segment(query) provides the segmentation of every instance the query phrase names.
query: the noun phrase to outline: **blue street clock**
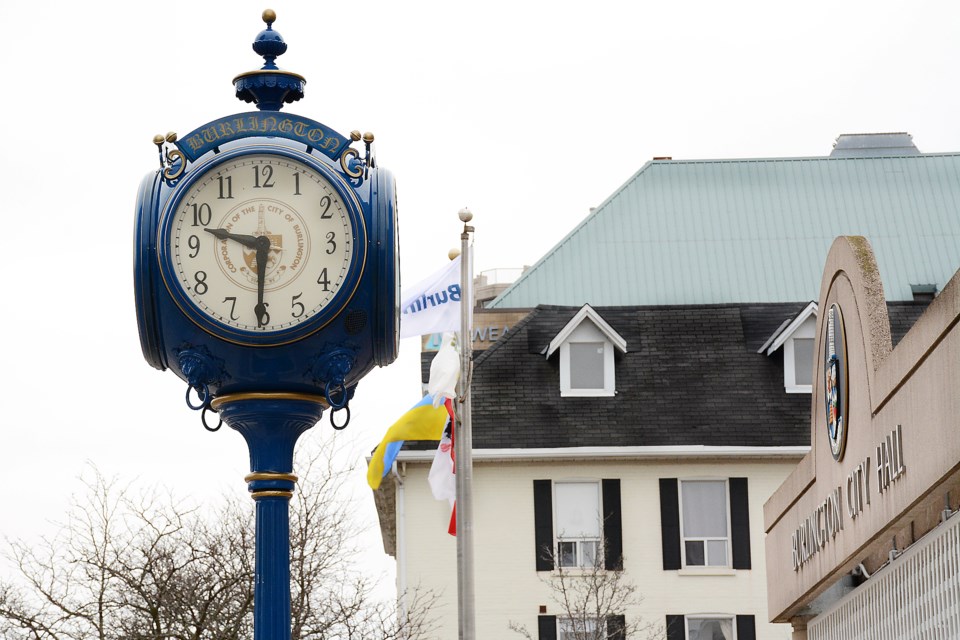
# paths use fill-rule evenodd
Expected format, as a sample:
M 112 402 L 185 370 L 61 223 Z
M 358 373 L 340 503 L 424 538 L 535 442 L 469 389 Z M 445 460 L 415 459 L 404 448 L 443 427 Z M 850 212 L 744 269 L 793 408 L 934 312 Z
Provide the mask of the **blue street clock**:
M 173 134 L 155 137 L 162 167 L 142 180 L 136 210 L 134 266 L 138 325 L 144 358 L 155 368 L 172 370 L 186 382 L 188 403 L 195 408 L 216 408 L 215 398 L 246 393 L 288 393 L 315 396 L 336 410 L 346 406 L 359 380 L 375 366 L 391 364 L 398 352 L 398 266 L 396 193 L 393 176 L 375 163 L 372 134 L 344 136 L 312 119 L 280 111 L 283 105 L 302 98 L 305 78 L 275 66 L 287 45 L 271 25 L 276 16 L 269 10 L 263 14 L 268 27 L 259 33 L 252 48 L 265 59 L 263 68 L 235 77 L 236 97 L 255 104 L 258 110 L 225 116 L 202 125 L 181 138 Z
M 252 48 L 265 59 L 263 67 L 234 78 L 237 98 L 255 104 L 258 110 L 219 117 L 182 137 L 172 134 L 155 136 L 161 168 L 142 179 L 135 214 L 134 271 L 137 317 L 143 356 L 154 368 L 173 371 L 186 382 L 186 404 L 200 411 L 204 426 L 215 432 L 224 422 L 243 436 L 250 452 L 250 472 L 245 478 L 256 507 L 256 556 L 254 586 L 254 640 L 290 639 L 289 504 L 298 477 L 292 473 L 294 448 L 300 435 L 315 425 L 327 409 L 335 429 L 345 427 L 350 418 L 349 403 L 360 379 L 375 366 L 385 366 L 396 359 L 399 333 L 397 217 L 395 184 L 392 174 L 376 165 L 372 135 L 353 132 L 347 137 L 310 118 L 281 112 L 283 105 L 303 98 L 305 78 L 277 67 L 275 59 L 287 49 L 282 37 L 271 27 L 277 16 L 269 9 L 262 15 L 268 26 L 257 35 Z M 217 425 L 208 424 L 208 411 L 219 413 Z

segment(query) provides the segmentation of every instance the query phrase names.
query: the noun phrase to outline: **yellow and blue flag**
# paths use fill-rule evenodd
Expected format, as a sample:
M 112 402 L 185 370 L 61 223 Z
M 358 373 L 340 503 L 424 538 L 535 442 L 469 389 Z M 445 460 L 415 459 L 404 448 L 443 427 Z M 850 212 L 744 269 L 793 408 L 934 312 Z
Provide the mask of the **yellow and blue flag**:
M 434 406 L 434 395 L 427 394 L 388 429 L 383 439 L 374 451 L 368 466 L 367 478 L 369 486 L 375 490 L 380 486 L 382 479 L 389 471 L 405 440 L 417 440 L 440 441 L 449 416 L 447 408 L 442 404 Z

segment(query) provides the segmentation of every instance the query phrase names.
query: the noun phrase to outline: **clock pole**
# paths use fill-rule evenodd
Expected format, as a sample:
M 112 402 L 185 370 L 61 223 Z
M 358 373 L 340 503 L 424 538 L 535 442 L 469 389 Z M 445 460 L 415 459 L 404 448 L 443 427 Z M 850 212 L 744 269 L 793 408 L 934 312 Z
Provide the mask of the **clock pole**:
M 292 473 L 294 448 L 298 437 L 318 422 L 327 403 L 321 397 L 302 394 L 272 393 L 247 393 L 219 396 L 213 403 L 213 407 L 230 427 L 242 434 L 248 446 L 250 457 L 250 474 L 245 477 L 251 496 L 256 503 L 255 524 L 254 640 L 290 640 L 291 634 L 289 527 L 289 504 L 298 478 Z

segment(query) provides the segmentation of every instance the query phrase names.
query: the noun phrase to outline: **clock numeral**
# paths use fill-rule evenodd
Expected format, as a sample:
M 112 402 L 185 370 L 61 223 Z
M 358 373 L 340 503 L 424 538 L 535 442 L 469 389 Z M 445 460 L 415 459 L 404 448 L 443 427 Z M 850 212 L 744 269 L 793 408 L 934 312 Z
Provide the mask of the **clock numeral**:
M 233 199 L 232 190 L 232 176 L 218 176 L 219 188 L 219 194 L 218 199 Z
M 191 204 L 193 216 L 193 227 L 201 226 L 205 226 L 209 225 L 212 219 L 212 211 L 209 205 L 205 203 L 201 203 L 200 205 L 195 204 Z
M 317 280 L 318 284 L 322 285 L 325 292 L 329 292 L 329 286 L 330 282 L 327 273 L 327 268 L 323 268 Z
M 206 271 L 199 270 L 194 275 L 195 280 L 194 289 L 198 295 L 202 295 L 206 294 L 209 288 L 205 281 L 207 277 Z
M 257 328 L 266 328 L 270 323 L 270 316 L 266 309 L 268 305 L 266 302 L 262 311 L 262 315 L 258 319 L 258 323 Z
M 225 304 L 229 301 L 231 305 L 230 312 L 229 316 L 231 321 L 235 321 L 239 319 L 235 314 L 237 298 L 235 297 L 225 297 L 223 301 Z
M 255 178 L 254 188 L 271 188 L 275 186 L 273 179 L 273 167 L 270 165 L 263 165 L 259 167 L 253 167 Z M 261 185 L 261 174 L 263 177 L 263 181 Z
M 325 207 L 321 215 L 321 219 L 329 219 L 333 217 L 333 213 L 329 211 L 333 199 L 326 195 L 321 198 L 319 203 L 321 207 Z
M 298 294 L 293 296 L 291 304 L 292 310 L 291 314 L 293 318 L 299 318 L 303 316 L 305 312 L 305 305 L 297 300 L 302 296 L 302 292 Z
M 293 175 L 295 183 L 295 189 L 293 195 L 302 195 L 300 191 L 300 172 L 294 172 Z
M 188 258 L 196 258 L 199 253 L 200 249 L 200 242 L 199 237 L 195 235 L 191 235 L 188 240 L 188 246 L 193 252 L 189 254 Z
M 333 254 L 336 250 L 337 246 L 335 240 L 335 233 L 331 231 L 326 234 L 326 236 L 328 247 L 326 250 L 327 255 Z

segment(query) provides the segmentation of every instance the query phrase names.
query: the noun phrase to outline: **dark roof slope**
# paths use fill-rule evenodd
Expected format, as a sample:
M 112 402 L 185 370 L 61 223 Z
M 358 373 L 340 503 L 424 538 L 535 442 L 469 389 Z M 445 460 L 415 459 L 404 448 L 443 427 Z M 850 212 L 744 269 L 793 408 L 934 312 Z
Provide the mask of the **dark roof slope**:
M 544 350 L 580 308 L 540 305 L 490 348 L 476 355 L 473 382 L 473 436 L 475 448 L 551 448 L 593 446 L 654 446 L 679 445 L 748 446 L 800 446 L 809 444 L 810 394 L 787 394 L 783 387 L 783 349 L 770 356 L 756 352 L 783 323 L 796 317 L 808 302 L 725 305 L 602 307 L 594 309 L 627 341 L 627 354 L 616 353 L 616 396 L 598 398 L 560 397 L 558 355 L 545 359 Z M 888 302 L 893 344 L 897 344 L 926 308 L 927 302 Z M 424 353 L 423 360 L 425 381 L 433 353 Z M 430 448 L 429 443 L 406 443 L 412 448 Z
M 560 397 L 558 356 L 544 359 L 543 349 L 577 312 L 577 307 L 540 306 L 495 345 L 477 357 L 473 382 L 473 435 L 475 448 L 542 448 L 587 446 L 694 445 L 761 446 L 809 444 L 809 395 L 783 392 L 782 353 L 769 357 L 755 352 L 783 320 L 800 312 L 805 303 L 778 304 L 615 307 L 595 309 L 627 342 L 627 354 L 616 354 L 616 396 L 599 398 Z
M 895 347 L 915 323 L 922 314 L 929 304 L 929 301 L 904 301 L 900 302 L 887 302 L 888 314 L 890 322 L 892 345 Z

